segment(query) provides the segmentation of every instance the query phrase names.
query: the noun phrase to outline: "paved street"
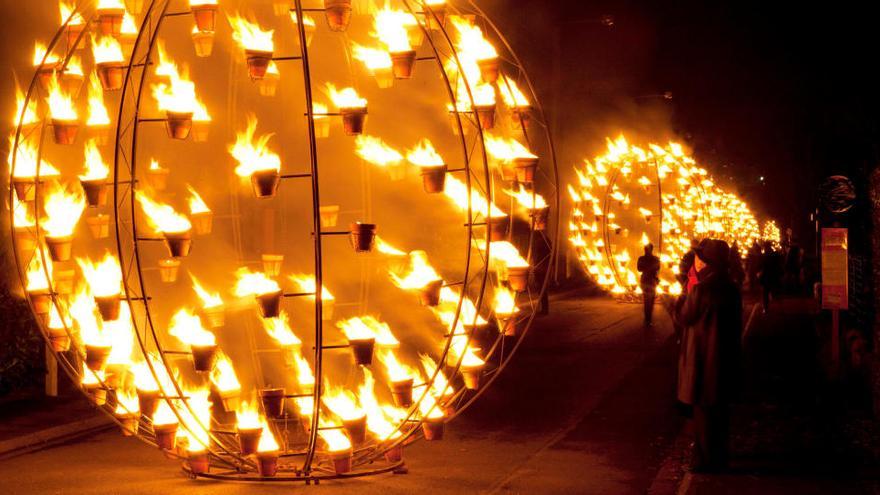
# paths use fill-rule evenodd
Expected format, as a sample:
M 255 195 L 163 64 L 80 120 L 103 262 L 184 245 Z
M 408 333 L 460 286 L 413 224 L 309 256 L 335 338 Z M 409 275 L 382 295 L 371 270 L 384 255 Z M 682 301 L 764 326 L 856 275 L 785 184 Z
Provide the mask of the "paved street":
M 554 301 L 553 314 L 539 321 L 513 363 L 484 398 L 447 430 L 447 439 L 441 442 L 421 442 L 405 451 L 410 474 L 323 483 L 315 492 L 383 493 L 576 493 L 643 494 L 649 486 L 681 424 L 673 409 L 674 351 L 668 319 L 658 314 L 659 325 L 647 330 L 641 327 L 640 307 L 569 294 Z M 290 484 L 268 485 L 223 484 L 185 479 L 172 461 L 164 459 L 155 449 L 111 431 L 80 441 L 0 462 L 0 477 L 5 480 L 4 494 L 64 493 L 89 494 L 170 494 L 203 493 L 209 484 L 211 494 L 289 492 Z M 292 485 L 298 490 L 307 489 L 302 485 Z

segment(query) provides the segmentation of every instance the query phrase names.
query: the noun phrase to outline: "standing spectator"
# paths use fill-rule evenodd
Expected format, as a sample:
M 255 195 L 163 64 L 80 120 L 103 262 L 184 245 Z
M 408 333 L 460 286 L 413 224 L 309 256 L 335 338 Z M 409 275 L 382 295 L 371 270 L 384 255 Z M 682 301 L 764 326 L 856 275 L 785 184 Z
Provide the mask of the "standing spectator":
M 738 243 L 735 241 L 730 251 L 729 268 L 729 273 L 733 282 L 741 289 L 744 282 L 745 274 L 742 261 L 742 257 L 739 248 Z
M 695 444 L 691 468 L 698 471 L 723 469 L 726 465 L 729 437 L 729 403 L 734 394 L 739 373 L 740 343 L 742 328 L 742 305 L 740 292 L 728 274 L 729 248 L 725 242 L 718 240 L 708 240 L 696 250 L 695 268 L 699 281 L 688 294 L 682 296 L 684 300 L 674 317 L 683 330 L 679 360 L 677 396 L 680 402 L 693 407 L 694 416 Z
M 637 270 L 641 273 L 640 280 L 640 286 L 643 293 L 644 315 L 644 326 L 652 326 L 653 309 L 656 295 L 656 288 L 659 282 L 659 273 L 661 265 L 659 258 L 653 255 L 654 244 L 648 243 L 644 248 L 644 255 L 637 260 Z
M 682 258 L 679 264 L 679 271 L 677 275 L 677 278 L 685 293 L 695 281 L 695 275 L 693 272 L 694 261 L 696 256 L 695 251 L 700 245 L 700 241 L 696 239 L 691 239 L 691 248 Z
M 764 244 L 764 249 L 760 264 L 760 271 L 758 275 L 758 279 L 762 288 L 763 313 L 767 313 L 771 299 L 777 296 L 782 274 L 782 258 L 780 254 L 774 250 L 772 242 L 766 240 Z
M 748 286 L 750 291 L 754 291 L 759 285 L 758 276 L 760 269 L 762 254 L 761 246 L 756 239 L 748 250 L 746 261 L 746 269 L 748 281 Z

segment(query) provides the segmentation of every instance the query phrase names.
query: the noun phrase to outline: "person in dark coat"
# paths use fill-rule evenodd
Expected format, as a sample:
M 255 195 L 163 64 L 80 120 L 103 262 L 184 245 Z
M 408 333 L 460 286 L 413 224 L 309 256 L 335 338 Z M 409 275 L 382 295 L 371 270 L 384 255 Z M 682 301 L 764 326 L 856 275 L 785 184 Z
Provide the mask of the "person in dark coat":
M 740 290 L 733 282 L 728 274 L 729 247 L 724 241 L 710 240 L 696 250 L 695 267 L 699 280 L 689 293 L 682 296 L 684 301 L 674 316 L 683 329 L 679 359 L 677 393 L 679 401 L 693 407 L 695 438 L 692 468 L 696 470 L 716 470 L 726 467 L 729 436 L 729 403 L 734 394 L 740 371 L 740 343 L 742 328 L 742 304 Z
M 760 264 L 760 271 L 758 275 L 758 279 L 762 288 L 762 292 L 763 312 L 767 313 L 772 296 L 777 295 L 783 273 L 783 260 L 781 254 L 775 251 L 771 241 L 764 242 L 764 250 Z
M 684 292 L 686 292 L 689 285 L 689 276 L 693 267 L 695 256 L 695 249 L 699 248 L 700 242 L 698 239 L 691 239 L 691 248 L 682 258 L 679 263 L 679 270 L 676 277 Z
M 746 261 L 746 268 L 749 291 L 754 291 L 759 287 L 758 275 L 760 271 L 760 267 L 762 255 L 762 250 L 760 245 L 756 239 L 748 251 Z
M 659 282 L 659 273 L 661 266 L 660 260 L 657 256 L 653 255 L 654 244 L 648 243 L 644 248 L 644 255 L 638 258 L 637 263 L 637 270 L 641 273 L 640 280 L 640 286 L 643 293 L 644 315 L 644 326 L 652 326 L 653 309 L 656 296 L 656 288 Z
M 737 242 L 734 242 L 730 250 L 729 271 L 731 278 L 736 285 L 741 289 L 743 285 L 745 277 L 745 271 L 743 267 L 742 257 Z

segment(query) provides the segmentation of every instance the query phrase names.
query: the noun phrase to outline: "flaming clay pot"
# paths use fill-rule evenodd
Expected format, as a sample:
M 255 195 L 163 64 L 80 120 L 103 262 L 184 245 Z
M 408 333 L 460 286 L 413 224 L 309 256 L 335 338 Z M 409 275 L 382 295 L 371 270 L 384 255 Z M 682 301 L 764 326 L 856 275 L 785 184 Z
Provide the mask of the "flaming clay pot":
M 397 463 L 403 461 L 403 446 L 404 445 L 400 444 L 391 448 L 384 453 L 384 456 L 387 462 L 392 463 Z
M 54 352 L 64 352 L 69 350 L 71 341 L 70 337 L 65 329 L 63 328 L 49 328 L 47 337 Z
M 124 81 L 125 65 L 123 62 L 102 62 L 97 64 L 96 70 L 100 80 L 102 87 L 105 91 L 115 91 L 121 89 Z
M 283 294 L 281 290 L 264 294 L 260 294 L 255 296 L 259 306 L 261 315 L 264 318 L 275 318 L 279 316 L 280 312 L 280 305 Z
M 331 31 L 338 32 L 345 31 L 348 27 L 350 23 L 352 12 L 351 0 L 324 0 L 325 15 Z
M 238 427 L 237 434 L 239 442 L 240 452 L 243 455 L 248 455 L 256 453 L 260 438 L 263 432 L 262 428 L 256 428 L 252 429 L 248 428 L 243 429 Z
M 161 281 L 165 283 L 174 283 L 177 279 L 178 273 L 181 262 L 179 259 L 171 258 L 162 259 L 158 262 Z
M 120 422 L 120 428 L 123 436 L 136 436 L 138 431 L 139 421 L 139 414 L 135 412 L 131 413 L 117 414 L 116 417 Z
M 407 50 L 409 51 L 397 52 L 391 52 L 390 54 L 394 76 L 397 79 L 411 79 L 416 56 L 416 50 Z
M 147 178 L 149 185 L 154 189 L 158 191 L 164 191 L 167 187 L 168 177 L 170 173 L 170 169 L 160 168 L 155 169 L 148 169 Z
M 521 183 L 525 183 L 529 184 L 534 182 L 534 178 L 538 163 L 538 159 L 529 157 L 527 158 L 516 158 L 513 162 L 516 173 L 517 181 Z
M 329 456 L 333 463 L 336 474 L 344 474 L 350 472 L 352 468 L 352 449 L 339 452 L 330 452 Z
M 443 439 L 445 427 L 444 418 L 440 417 L 441 418 L 425 418 L 422 422 L 422 427 L 425 439 L 428 441 L 438 441 Z
M 154 434 L 157 445 L 160 449 L 169 451 L 174 450 L 176 442 L 176 436 L 178 428 L 178 423 L 171 423 L 173 424 L 153 425 Z
M 62 262 L 70 260 L 72 249 L 72 235 L 56 237 L 46 235 L 45 240 L 49 251 L 50 257 L 53 262 Z
M 32 291 L 28 293 L 35 313 L 39 315 L 45 315 L 49 314 L 51 307 L 51 298 L 47 288 L 36 291 Z
M 481 129 L 486 130 L 491 130 L 495 127 L 496 105 L 492 104 L 493 105 L 474 105 L 474 109 L 476 112 Z
M 190 230 L 183 232 L 164 232 L 163 235 L 165 245 L 169 252 L 169 256 L 173 258 L 180 258 L 188 256 L 190 254 L 192 245 L 192 234 Z
M 79 128 L 79 122 L 76 120 L 52 119 L 53 131 L 54 140 L 56 144 L 65 145 L 72 145 L 76 140 Z
M 223 408 L 227 413 L 233 413 L 239 409 L 241 389 L 233 389 L 235 390 L 220 391 L 218 392 L 222 402 Z
M 258 81 L 258 88 L 261 96 L 271 97 L 275 96 L 280 78 L 279 73 L 267 72 L 264 78 L 260 81 Z
M 212 233 L 213 216 L 213 212 L 209 211 L 195 213 L 190 215 L 190 219 L 195 233 L 197 235 L 206 235 Z
M 86 353 L 85 362 L 89 370 L 97 371 L 102 370 L 105 366 L 108 359 L 111 348 L 110 346 L 98 346 L 87 344 L 85 346 Z
M 421 174 L 423 181 L 423 185 L 425 193 L 440 193 L 444 191 L 448 166 L 444 164 L 439 166 L 429 166 L 421 167 Z
M 35 177 L 13 177 L 12 182 L 18 199 L 23 202 L 35 200 L 37 184 Z
M 390 388 L 391 388 L 392 395 L 395 405 L 399 407 L 406 408 L 412 405 L 412 397 L 414 380 L 410 378 L 403 381 L 395 382 L 391 382 Z
M 340 209 L 340 205 L 332 205 L 328 206 L 321 206 L 319 210 L 321 222 L 321 226 L 325 228 L 333 228 L 337 226 Z
M 224 306 L 220 305 L 212 307 L 202 308 L 201 315 L 206 323 L 211 328 L 219 328 L 225 326 L 225 310 Z
M 187 452 L 187 463 L 191 472 L 194 474 L 201 474 L 209 472 L 209 459 L 206 451 L 199 451 L 197 452 Z
M 216 14 L 219 7 L 215 4 L 208 4 L 206 5 L 195 5 L 191 6 L 191 12 L 192 12 L 197 30 L 201 32 L 215 32 Z
M 111 35 L 116 36 L 120 35 L 125 12 L 125 8 L 104 8 L 97 11 L 99 24 L 101 33 L 105 35 Z
M 55 292 L 62 295 L 67 295 L 73 293 L 73 284 L 75 276 L 75 271 L 72 269 L 55 269 L 53 272 L 53 280 Z
M 278 170 L 272 169 L 267 170 L 259 170 L 254 172 L 251 176 L 252 187 L 257 198 L 265 199 L 274 197 L 280 184 L 280 174 Z
M 266 388 L 259 391 L 260 396 L 264 411 L 267 417 L 276 418 L 281 418 L 284 414 L 284 408 L 285 390 L 282 388 Z
M 217 348 L 217 344 L 201 345 L 191 344 L 190 346 L 192 354 L 193 364 L 195 371 L 200 372 L 209 372 L 213 369 L 216 358 Z
M 192 33 L 192 38 L 196 56 L 202 58 L 210 57 L 213 51 L 214 39 L 214 33 L 209 31 L 197 31 Z
M 519 292 L 526 290 L 528 284 L 529 270 L 529 266 L 524 267 L 507 267 L 509 285 L 512 290 Z
M 468 390 L 477 390 L 479 387 L 483 366 L 467 367 L 463 366 L 460 368 L 465 385 Z
M 120 314 L 121 301 L 119 294 L 108 296 L 95 296 L 94 299 L 98 308 L 103 321 L 114 321 L 118 319 Z
M 261 256 L 263 271 L 268 277 L 276 277 L 280 274 L 284 257 L 282 254 L 262 254 Z
M 549 206 L 544 208 L 532 209 L 529 210 L 529 216 L 533 222 L 533 226 L 534 230 L 539 231 L 546 230 L 549 213 Z
M 491 242 L 496 242 L 503 241 L 507 235 L 509 227 L 508 219 L 505 215 L 500 217 L 491 217 L 487 219 L 487 231 Z
M 192 129 L 193 123 L 193 112 L 180 112 L 166 111 L 166 129 L 169 136 L 173 139 L 184 140 L 188 138 Z
M 370 338 L 366 339 L 351 339 L 348 341 L 352 351 L 356 365 L 369 366 L 372 362 L 373 356 L 373 352 L 375 345 L 375 338 Z
M 517 318 L 515 313 L 513 314 L 500 314 L 496 315 L 499 332 L 500 333 L 507 337 L 516 337 L 519 333 L 519 327 Z
M 36 238 L 35 234 L 31 229 L 31 227 L 25 227 L 19 226 L 14 228 L 14 237 L 18 248 L 22 254 L 23 259 L 28 259 L 32 257 L 36 249 Z
M 477 64 L 480 70 L 481 78 L 483 81 L 489 84 L 493 84 L 498 80 L 500 72 L 500 63 L 498 57 L 493 57 L 493 58 L 477 60 Z
M 269 65 L 272 59 L 273 53 L 268 51 L 246 49 L 245 51 L 246 61 L 250 78 L 255 81 L 264 79 L 266 75 Z
M 355 251 L 359 253 L 371 252 L 375 243 L 377 227 L 375 224 L 369 224 L 357 222 L 350 225 L 350 238 L 351 244 Z
M 437 280 L 428 283 L 425 287 L 421 288 L 419 292 L 420 302 L 422 306 L 433 307 L 439 306 L 440 299 L 440 295 L 443 284 L 443 280 Z
M 442 4 L 440 5 L 423 7 L 428 21 L 429 28 L 433 30 L 439 30 L 444 26 L 447 12 L 447 4 Z
M 96 215 L 95 217 L 86 217 L 86 223 L 94 239 L 103 239 L 109 237 L 109 215 Z
M 350 136 L 361 135 L 363 132 L 366 119 L 368 112 L 366 107 L 361 107 L 357 108 L 340 108 L 340 112 L 342 116 L 345 134 Z
M 158 406 L 159 391 L 146 391 L 138 389 L 137 391 L 139 407 L 139 410 L 144 417 L 152 419 Z
M 353 445 L 357 445 L 363 443 L 366 439 L 366 416 L 352 420 L 342 420 L 343 426 L 347 433 Z
M 267 477 L 275 476 L 278 470 L 278 465 L 279 453 L 277 452 L 273 451 L 271 452 L 261 452 L 256 454 L 258 471 L 260 476 Z
M 62 80 L 64 91 L 69 94 L 78 94 L 81 90 L 84 79 L 84 75 L 70 72 L 64 72 L 62 75 Z
M 97 406 L 102 406 L 106 404 L 107 400 L 107 390 L 100 384 L 96 383 L 92 384 L 83 385 L 84 390 L 89 394 Z
M 88 206 L 94 208 L 105 205 L 107 201 L 109 189 L 106 179 L 96 179 L 92 180 L 81 180 L 81 185 L 85 194 Z
M 67 52 L 73 51 L 81 47 L 76 45 L 79 39 L 80 35 L 84 30 L 85 26 L 84 24 L 78 24 L 74 25 L 68 24 L 66 29 L 67 45 Z

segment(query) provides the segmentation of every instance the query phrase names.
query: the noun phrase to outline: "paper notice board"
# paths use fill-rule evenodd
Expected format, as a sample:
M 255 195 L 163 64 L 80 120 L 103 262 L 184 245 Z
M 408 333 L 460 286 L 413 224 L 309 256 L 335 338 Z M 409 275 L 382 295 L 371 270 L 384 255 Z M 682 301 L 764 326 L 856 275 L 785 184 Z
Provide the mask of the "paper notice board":
M 842 228 L 822 228 L 822 251 L 821 255 L 822 269 L 822 308 L 832 310 L 848 310 L 848 229 Z

